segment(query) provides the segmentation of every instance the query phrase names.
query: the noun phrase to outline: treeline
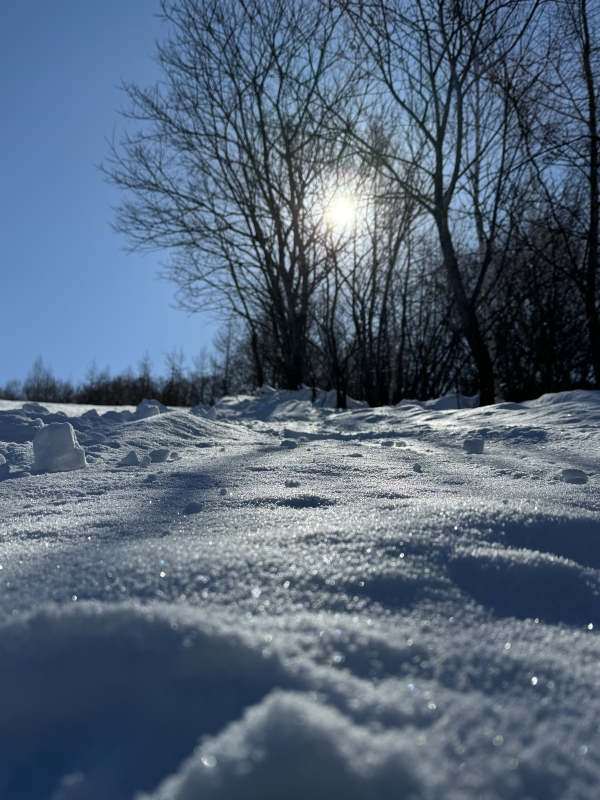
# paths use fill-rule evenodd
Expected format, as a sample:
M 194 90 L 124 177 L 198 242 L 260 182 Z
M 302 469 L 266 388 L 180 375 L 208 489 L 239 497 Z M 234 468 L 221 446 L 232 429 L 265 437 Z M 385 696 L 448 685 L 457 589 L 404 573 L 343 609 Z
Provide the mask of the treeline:
M 341 407 L 347 394 L 375 405 L 410 397 L 427 398 L 449 391 L 480 392 L 483 405 L 497 398 L 525 399 L 550 391 L 600 386 L 599 156 L 600 5 L 586 0 L 345 0 L 163 0 L 162 10 L 170 32 L 156 53 L 164 80 L 148 89 L 127 83 L 129 132 L 112 150 L 104 174 L 125 193 L 116 221 L 132 248 L 169 250 L 168 275 L 177 283 L 180 304 L 189 310 L 212 309 L 225 319 L 230 385 L 296 387 L 301 383 L 337 389 Z
M 211 310 L 224 321 L 212 361 L 186 371 L 174 356 L 163 379 L 152 377 L 148 368 L 116 377 L 94 372 L 78 387 L 56 379 L 39 362 L 22 386 L 4 386 L 4 396 L 92 403 L 135 403 L 150 395 L 169 405 L 190 405 L 266 384 L 291 390 L 302 384 L 337 390 L 341 408 L 347 395 L 378 405 L 410 398 L 425 399 L 452 391 L 480 395 L 482 405 L 499 398 L 525 400 L 546 392 L 600 387 L 600 3 L 585 0 L 271 0 L 161 0 L 169 33 L 156 52 L 162 81 L 149 89 L 126 83 L 128 134 L 112 148 L 103 173 L 124 192 L 116 223 L 132 248 L 169 251 L 167 274 L 176 283 L 182 308 Z
M 89 369 L 85 380 L 78 384 L 55 377 L 51 369 L 44 365 L 41 358 L 37 359 L 23 382 L 12 380 L 0 388 L 0 399 L 45 402 L 114 405 L 137 405 L 144 399 L 155 399 L 169 406 L 194 406 L 200 403 L 209 404 L 230 391 L 227 364 L 219 358 L 219 347 L 210 357 L 204 348 L 195 359 L 191 368 L 185 368 L 183 353 L 173 353 L 166 356 L 166 373 L 163 377 L 154 375 L 148 357 L 141 360 L 135 373 L 131 369 L 120 375 L 111 376 L 109 370 L 98 370 L 93 366 Z

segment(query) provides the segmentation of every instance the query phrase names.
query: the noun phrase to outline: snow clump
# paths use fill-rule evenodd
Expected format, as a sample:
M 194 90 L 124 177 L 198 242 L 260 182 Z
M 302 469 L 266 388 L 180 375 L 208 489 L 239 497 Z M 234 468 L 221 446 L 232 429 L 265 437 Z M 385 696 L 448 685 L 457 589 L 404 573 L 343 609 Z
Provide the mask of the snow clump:
M 473 439 L 465 439 L 463 443 L 463 448 L 467 454 L 482 454 L 484 449 L 484 440 L 480 438 L 475 438 Z
M 144 401 L 140 403 L 134 416 L 137 419 L 144 419 L 159 415 L 161 413 L 159 408 L 155 405 Z
M 139 460 L 135 451 L 131 450 L 129 453 L 118 462 L 118 466 L 139 466 Z
M 214 421 L 216 421 L 217 417 L 216 407 L 201 403 L 190 409 L 191 413 L 197 416 Z
M 85 469 L 87 465 L 84 449 L 77 443 L 73 426 L 67 422 L 53 422 L 41 429 L 37 434 L 33 442 L 33 447 L 35 460 L 32 469 L 37 472 L 45 471 L 58 472 Z
M 150 458 L 151 462 L 156 463 L 162 463 L 167 461 L 171 451 L 167 448 L 161 448 L 150 451 Z
M 203 510 L 202 504 L 194 501 L 190 501 L 186 506 L 184 510 L 184 515 L 190 515 L 198 513 Z

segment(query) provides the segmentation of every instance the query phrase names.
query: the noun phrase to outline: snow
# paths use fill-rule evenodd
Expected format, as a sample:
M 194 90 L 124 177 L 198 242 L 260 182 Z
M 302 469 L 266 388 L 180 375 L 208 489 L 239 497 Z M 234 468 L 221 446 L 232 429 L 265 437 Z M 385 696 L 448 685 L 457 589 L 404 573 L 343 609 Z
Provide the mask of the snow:
M 197 405 L 190 409 L 191 413 L 201 417 L 213 420 L 217 420 L 217 413 L 215 407 L 207 404 L 202 403 Z
M 586 474 L 582 470 L 576 469 L 563 469 L 561 475 L 564 482 L 569 483 L 580 484 L 586 484 L 588 479 Z
M 483 408 L 416 403 L 338 411 L 305 388 L 297 393 L 268 390 L 255 397 L 225 398 L 217 404 L 216 417 L 145 403 L 140 410 L 0 403 L 0 464 L 10 467 L 0 484 L 0 797 L 16 800 L 246 800 L 257 798 L 373 800 L 598 800 L 600 784 L 600 637 L 600 392 L 572 392 Z M 85 470 L 34 473 L 34 440 L 54 428 L 71 429 L 71 445 L 89 464 Z M 462 444 L 470 439 L 486 442 L 483 453 L 468 454 Z M 169 460 L 152 461 L 153 451 L 167 451 Z
M 472 454 L 482 454 L 484 449 L 484 440 L 480 438 L 473 439 L 466 439 L 463 443 L 463 448 L 467 453 Z
M 169 459 L 170 451 L 168 448 L 158 448 L 150 452 L 150 458 L 151 462 L 156 463 L 161 463 L 165 462 Z
M 139 460 L 135 451 L 131 450 L 118 462 L 117 466 L 139 466 Z
M 73 426 L 67 422 L 51 422 L 38 431 L 33 442 L 33 448 L 35 460 L 31 471 L 38 472 L 45 471 L 56 472 L 83 469 L 87 467 L 84 449 L 77 442 Z

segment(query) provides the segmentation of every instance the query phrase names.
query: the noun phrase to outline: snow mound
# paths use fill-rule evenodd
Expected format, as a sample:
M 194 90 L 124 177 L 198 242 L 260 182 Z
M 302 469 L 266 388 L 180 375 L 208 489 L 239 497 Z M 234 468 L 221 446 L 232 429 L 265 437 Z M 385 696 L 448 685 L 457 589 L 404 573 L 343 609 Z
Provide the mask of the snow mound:
M 207 404 L 201 403 L 190 409 L 191 413 L 197 416 L 212 420 L 217 420 L 217 412 L 214 406 L 211 406 Z
M 479 394 L 472 396 L 466 396 L 459 393 L 451 393 L 438 398 L 426 401 L 410 400 L 403 400 L 398 403 L 396 407 L 416 406 L 425 409 L 440 411 L 447 410 L 472 409 L 479 407 Z
M 22 411 L 29 414 L 35 414 L 36 416 L 45 415 L 50 413 L 48 409 L 44 406 L 36 402 L 28 402 L 23 404 Z
M 47 471 L 52 472 L 58 472 L 85 469 L 87 466 L 84 449 L 76 442 L 74 427 L 70 423 L 53 422 L 43 427 L 37 434 L 33 442 L 33 447 L 35 459 L 32 469 L 37 472 Z
M 277 662 L 247 648 L 239 635 L 222 626 L 184 620 L 169 608 L 151 611 L 131 606 L 106 607 L 90 603 L 77 603 L 62 609 L 49 609 L 0 626 L 0 684 L 3 701 L 0 716 L 0 797 L 22 800 L 36 798 L 129 800 L 140 790 L 151 791 L 164 776 L 175 771 L 183 758 L 192 752 L 200 734 L 214 733 L 233 718 L 239 717 L 243 708 L 261 699 L 274 684 L 287 683 Z
M 118 466 L 139 466 L 139 460 L 135 451 L 131 450 L 129 453 L 118 462 Z
M 169 409 L 157 400 L 149 400 L 145 399 L 141 401 L 133 415 L 133 419 L 137 420 L 140 419 L 144 419 L 164 413 L 169 412 Z
M 171 451 L 167 448 L 157 448 L 159 449 L 152 450 L 149 454 L 151 462 L 156 463 L 162 463 L 167 461 Z
M 254 395 L 243 395 L 222 397 L 216 404 L 219 416 L 224 416 L 230 418 L 250 418 L 263 421 L 272 420 L 309 420 L 317 417 L 319 409 L 335 410 L 337 405 L 337 394 L 335 390 L 325 391 L 321 389 L 304 386 L 297 390 L 277 390 L 265 385 Z M 346 400 L 348 409 L 361 409 L 368 408 L 368 404 L 364 401 L 357 401 L 347 396 Z
M 185 762 L 178 774 L 164 783 L 151 800 L 246 800 L 250 798 L 311 798 L 319 800 L 342 797 L 346 800 L 371 800 L 375 798 L 421 797 L 410 745 L 384 733 L 379 735 L 365 727 L 354 726 L 348 718 L 333 708 L 325 709 L 299 693 L 276 691 L 257 706 L 249 710 L 242 721 L 233 724 L 217 739 L 205 741 L 198 749 L 198 753 Z
M 600 405 L 600 390 L 573 390 L 562 392 L 545 394 L 534 400 L 525 403 L 526 407 L 534 408 L 542 406 L 557 405 L 567 403 L 575 403 Z
M 16 410 L 11 412 L 7 411 L 0 411 L 0 441 L 16 443 L 21 443 L 33 441 L 37 434 L 42 428 L 44 424 L 40 418 L 31 419 L 20 411 Z

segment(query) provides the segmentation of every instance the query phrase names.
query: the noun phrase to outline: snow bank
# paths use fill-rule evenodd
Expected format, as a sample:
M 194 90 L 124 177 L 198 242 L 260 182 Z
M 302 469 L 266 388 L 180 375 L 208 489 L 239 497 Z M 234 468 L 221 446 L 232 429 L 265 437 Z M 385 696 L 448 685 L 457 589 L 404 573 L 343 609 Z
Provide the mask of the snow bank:
M 337 394 L 335 390 L 327 392 L 321 389 L 304 386 L 298 390 L 276 390 L 268 386 L 264 386 L 254 395 L 225 396 L 216 402 L 217 413 L 228 418 L 256 419 L 264 421 L 271 420 L 305 420 L 314 418 L 318 409 L 325 409 L 334 410 L 337 406 Z M 368 408 L 368 404 L 364 401 L 357 401 L 347 396 L 347 409 L 359 409 Z
M 44 424 L 41 419 L 37 418 L 32 419 L 25 414 L 19 411 L 10 412 L 6 411 L 0 411 L 0 441 L 19 443 L 33 441 L 39 430 L 41 430 Z
M 450 393 L 439 398 L 426 401 L 410 400 L 403 400 L 398 403 L 397 407 L 417 406 L 421 408 L 439 411 L 477 408 L 479 405 L 479 394 L 472 396 L 466 396 L 459 393 Z
M 574 390 L 564 392 L 545 394 L 534 400 L 524 403 L 525 406 L 532 408 L 543 406 L 564 404 L 565 403 L 578 403 L 600 405 L 600 391 L 596 390 Z

